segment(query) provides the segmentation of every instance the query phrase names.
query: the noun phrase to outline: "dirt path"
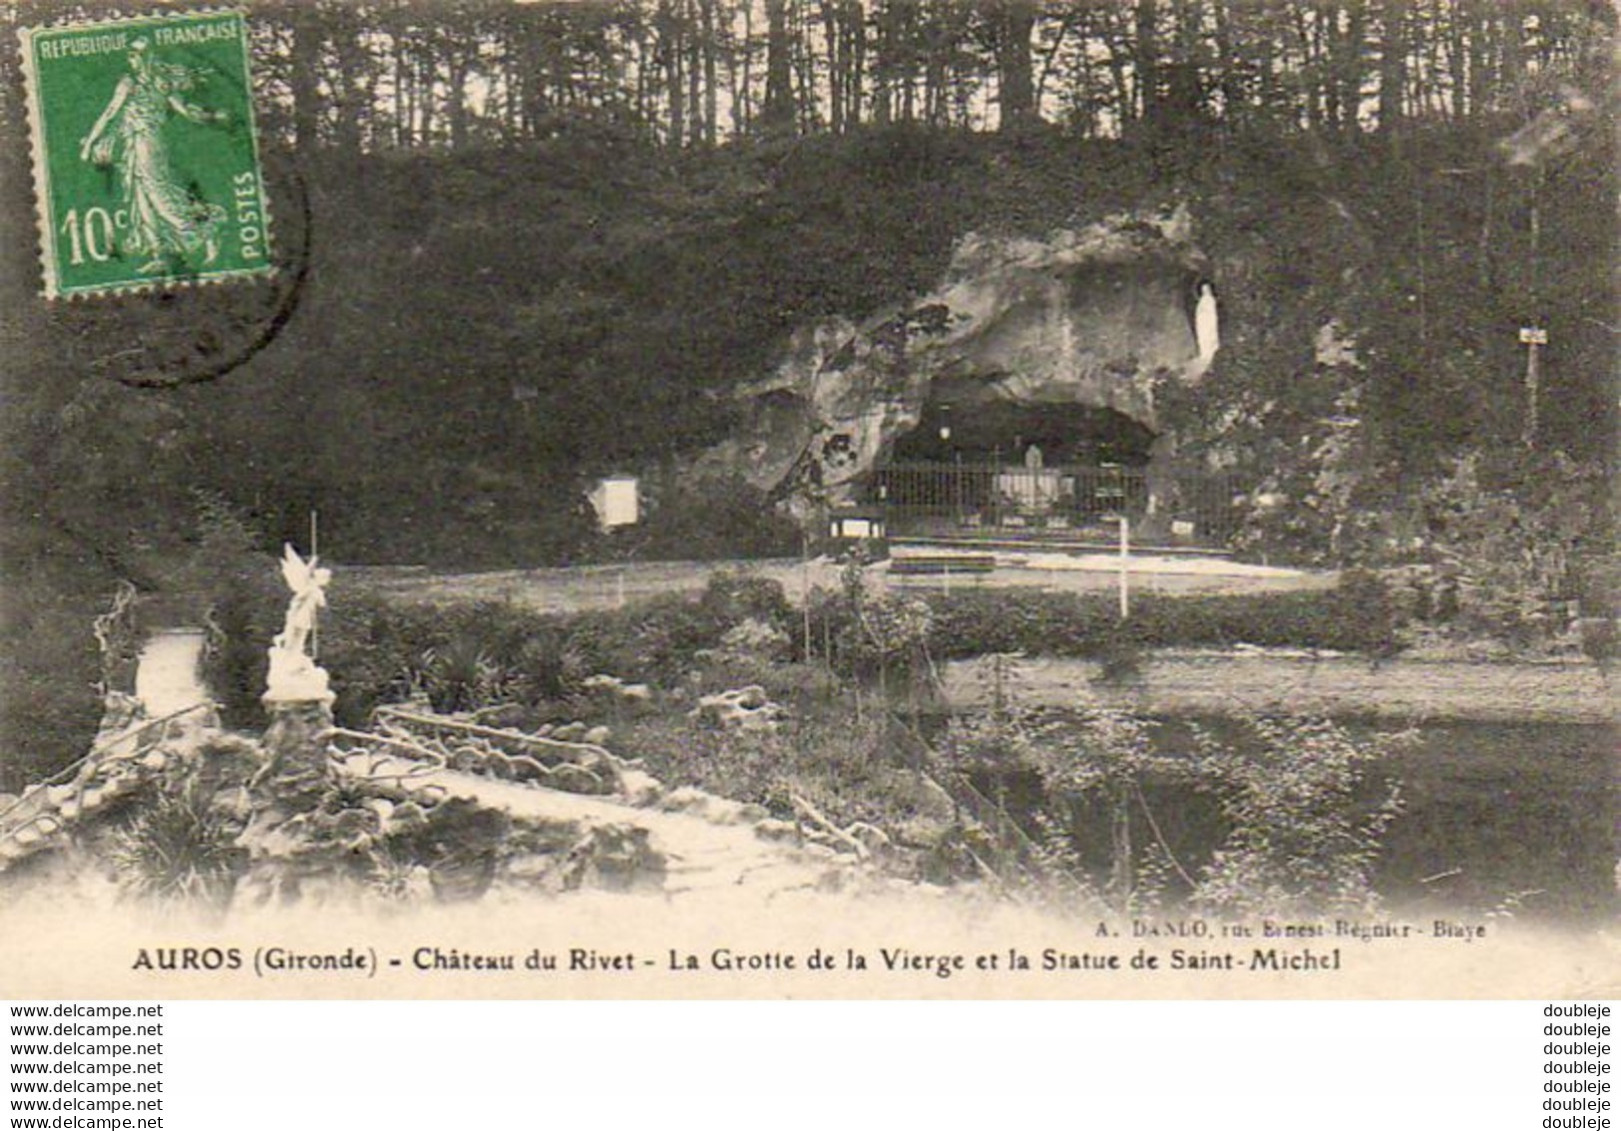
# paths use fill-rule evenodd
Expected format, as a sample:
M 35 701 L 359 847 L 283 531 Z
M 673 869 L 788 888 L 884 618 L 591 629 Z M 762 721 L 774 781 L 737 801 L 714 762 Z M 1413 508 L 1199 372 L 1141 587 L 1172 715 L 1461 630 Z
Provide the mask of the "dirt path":
M 201 679 L 201 664 L 205 638 L 202 630 L 170 630 L 157 633 L 147 641 L 139 656 L 135 682 L 135 696 L 142 702 L 149 717 L 156 718 L 208 701 L 209 693 Z
M 1314 658 L 1293 653 L 1159 652 L 1145 662 L 1140 679 L 1120 686 L 1097 686 L 1098 664 L 1082 660 L 1032 659 L 1017 661 L 1011 677 L 1023 702 L 1050 707 L 1113 707 L 1158 714 L 1212 714 L 1238 711 L 1383 717 L 1407 719 L 1430 717 L 1478 721 L 1605 724 L 1621 722 L 1621 702 L 1615 682 L 1587 663 L 1479 663 L 1397 660 L 1374 666 L 1364 659 L 1351 657 Z M 996 684 L 989 659 L 951 663 L 945 675 L 945 698 L 954 707 L 984 703 Z

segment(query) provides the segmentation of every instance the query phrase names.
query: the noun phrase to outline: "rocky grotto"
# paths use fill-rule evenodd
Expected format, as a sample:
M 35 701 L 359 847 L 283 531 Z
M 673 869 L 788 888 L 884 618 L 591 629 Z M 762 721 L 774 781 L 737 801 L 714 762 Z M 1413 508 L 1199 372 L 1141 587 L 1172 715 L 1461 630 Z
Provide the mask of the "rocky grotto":
M 1124 463 L 1160 465 L 1174 442 L 1155 415 L 1155 388 L 1161 381 L 1198 381 L 1219 348 L 1219 315 L 1211 264 L 1194 242 L 1190 214 L 1182 208 L 1158 217 L 1115 216 L 1085 227 L 1031 239 L 969 234 L 958 242 L 948 269 L 927 295 L 858 323 L 840 316 L 794 331 L 774 369 L 734 393 L 742 424 L 733 436 L 700 459 L 699 470 L 733 476 L 801 511 L 823 504 L 850 503 L 878 467 L 921 437 L 926 441 L 945 422 L 955 427 L 957 451 L 986 455 L 995 447 L 1016 460 L 1020 440 L 1041 436 L 1042 421 L 1063 421 L 1071 436 L 1102 436 Z M 1089 454 L 1084 444 L 1068 455 L 1083 459 Z

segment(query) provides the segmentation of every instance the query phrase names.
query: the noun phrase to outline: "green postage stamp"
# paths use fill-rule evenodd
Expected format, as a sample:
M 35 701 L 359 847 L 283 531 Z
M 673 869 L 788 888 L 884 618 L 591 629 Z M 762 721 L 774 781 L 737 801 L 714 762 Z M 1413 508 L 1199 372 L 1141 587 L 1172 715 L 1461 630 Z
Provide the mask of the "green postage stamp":
M 241 11 L 207 11 L 26 29 L 22 33 L 45 292 L 48 297 L 112 293 L 160 285 L 203 282 L 270 271 L 268 219 L 253 118 L 246 21 Z

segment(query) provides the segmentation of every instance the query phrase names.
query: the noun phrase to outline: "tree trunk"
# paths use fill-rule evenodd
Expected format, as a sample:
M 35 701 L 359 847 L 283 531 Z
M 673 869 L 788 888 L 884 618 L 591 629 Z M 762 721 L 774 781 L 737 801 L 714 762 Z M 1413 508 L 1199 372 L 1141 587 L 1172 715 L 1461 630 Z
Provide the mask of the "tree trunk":
M 1340 52 L 1339 31 L 1340 12 L 1337 4 L 1327 2 L 1318 9 L 1314 22 L 1319 63 L 1322 76 L 1323 120 L 1330 129 L 1338 129 L 1341 121 L 1343 90 L 1339 68 L 1342 60 Z
M 847 127 L 859 124 L 862 119 L 862 104 L 867 52 L 866 25 L 866 11 L 857 0 L 849 0 L 844 6 L 844 23 L 850 44 L 850 61 L 846 83 L 847 104 L 845 118 Z
M 1133 117 L 1133 93 L 1127 77 L 1127 48 L 1117 40 L 1110 41 L 1108 53 L 1108 65 L 1115 96 L 1115 118 L 1122 133 L 1128 129 Z
M 371 121 L 374 109 L 371 103 L 371 86 L 367 76 L 370 57 L 360 38 L 361 28 L 346 21 L 345 26 L 336 29 L 337 45 L 336 57 L 339 71 L 333 85 L 338 94 L 337 107 L 336 139 L 340 148 L 349 153 L 357 153 L 361 148 L 362 121 Z
M 293 101 L 294 145 L 300 153 L 311 153 L 319 142 L 318 70 L 322 49 L 322 33 L 315 23 L 314 12 L 295 6 L 293 10 L 293 38 L 292 67 L 290 84 Z
M 1012 129 L 1036 115 L 1031 44 L 1036 12 L 1033 0 L 1001 0 L 994 11 L 999 79 L 1000 118 L 999 129 Z
M 1449 78 L 1450 108 L 1453 121 L 1462 122 L 1467 118 L 1471 108 L 1468 101 L 1469 86 L 1468 65 L 1464 25 L 1465 11 L 1461 5 L 1454 5 L 1448 16 L 1448 24 L 1446 40 L 1448 50 L 1447 71 Z
M 1294 31 L 1300 46 L 1301 58 L 1300 73 L 1312 75 L 1302 84 L 1307 124 L 1315 130 L 1321 123 L 1322 111 L 1321 107 L 1322 81 L 1321 76 L 1311 73 L 1319 71 L 1322 56 L 1321 45 L 1321 21 L 1316 15 L 1297 9 L 1294 13 Z
M 660 0 L 658 11 L 658 29 L 659 47 L 663 57 L 665 77 L 665 90 L 667 101 L 667 144 L 672 148 L 681 148 L 685 139 L 685 118 L 684 77 L 682 73 L 682 51 L 680 19 L 673 9 L 671 0 Z
M 1042 100 L 1057 69 L 1058 59 L 1066 41 L 1074 27 L 1077 15 L 1071 11 L 1063 15 L 1054 31 L 1051 43 L 1042 56 L 1041 65 L 1036 76 L 1034 88 L 1033 100 L 1036 112 L 1039 117 Z M 1086 63 L 1084 57 L 1079 63 L 1084 70 Z
M 1157 33 L 1158 12 L 1156 0 L 1137 0 L 1135 11 L 1134 60 L 1139 109 L 1139 121 L 1151 133 L 1157 130 L 1160 117 L 1160 90 Z
M 785 131 L 792 130 L 795 117 L 791 47 L 787 21 L 787 0 L 765 0 L 768 23 L 767 36 L 767 71 L 765 97 L 760 117 L 761 123 L 766 130 Z
M 1235 33 L 1233 12 L 1226 0 L 1213 0 L 1212 10 L 1219 71 L 1217 81 L 1222 97 L 1222 112 L 1230 127 L 1242 123 L 1245 116 L 1246 96 L 1239 74 L 1239 61 L 1236 54 L 1237 37 Z
M 812 133 L 816 126 L 817 106 L 816 62 L 810 37 L 801 17 L 791 29 L 790 38 L 792 45 L 796 85 L 795 114 L 796 128 L 803 133 Z
M 448 111 L 450 122 L 452 148 L 456 150 L 464 149 L 467 143 L 469 118 L 465 94 L 468 72 L 467 62 L 458 49 L 454 53 L 448 80 Z
M 888 124 L 892 119 L 892 87 L 895 71 L 896 36 L 894 26 L 894 9 L 892 3 L 885 2 L 880 5 L 875 16 L 876 45 L 875 49 L 873 118 L 878 124 Z
M 437 69 L 434 48 L 431 39 L 425 38 L 420 41 L 416 64 L 417 94 L 415 100 L 419 112 L 420 124 L 418 128 L 419 144 L 432 145 L 434 125 L 434 90 Z
M 414 111 L 404 38 L 402 33 L 397 30 L 393 34 L 393 72 L 395 107 L 395 142 L 401 148 L 410 147 L 413 143 L 412 126 Z
M 1383 0 L 1379 76 L 1379 128 L 1382 133 L 1391 134 L 1399 128 L 1403 116 L 1403 98 L 1406 76 L 1407 37 L 1405 24 L 1407 9 L 1407 0 Z
M 844 44 L 839 21 L 833 0 L 820 0 L 819 12 L 827 45 L 829 108 L 829 127 L 834 134 L 842 133 L 844 129 L 844 93 L 843 54 Z
M 1483 8 L 1477 0 L 1469 0 L 1462 11 L 1468 15 L 1470 111 L 1477 120 L 1486 115 L 1491 108 L 1491 95 L 1493 71 L 1492 59 L 1495 36 L 1495 22 L 1491 13 Z
M 687 100 L 689 119 L 688 136 L 696 143 L 706 138 L 707 133 L 703 115 L 703 89 L 702 80 L 704 63 L 703 58 L 704 47 L 702 34 L 693 34 L 689 18 L 687 44 L 687 73 L 688 95 Z
M 1351 3 L 1346 10 L 1346 27 L 1339 46 L 1338 79 L 1340 88 L 1339 103 L 1340 113 L 1339 128 L 1348 133 L 1355 133 L 1359 129 L 1364 71 L 1363 62 L 1366 33 L 1365 7 L 1360 3 Z
M 701 33 L 703 57 L 704 111 L 703 116 L 704 135 L 707 145 L 714 146 L 718 139 L 718 98 L 717 55 L 719 47 L 715 22 L 715 0 L 700 0 Z
M 917 67 L 917 0 L 906 0 L 896 6 L 904 16 L 901 28 L 901 87 L 900 119 L 905 122 L 916 121 L 915 94 Z
M 923 112 L 925 122 L 931 126 L 941 126 L 947 118 L 946 106 L 948 101 L 946 75 L 945 47 L 932 39 L 925 54 Z
M 734 64 L 731 69 L 733 102 L 732 114 L 734 133 L 745 134 L 752 130 L 753 114 L 752 91 L 752 62 L 754 54 L 753 3 L 745 3 L 742 8 L 744 23 L 741 60 L 741 65 Z
M 516 61 L 518 48 L 509 37 L 506 43 L 502 61 L 502 75 L 503 93 L 502 106 L 503 134 L 509 140 L 518 137 L 521 129 L 522 111 L 521 81 Z

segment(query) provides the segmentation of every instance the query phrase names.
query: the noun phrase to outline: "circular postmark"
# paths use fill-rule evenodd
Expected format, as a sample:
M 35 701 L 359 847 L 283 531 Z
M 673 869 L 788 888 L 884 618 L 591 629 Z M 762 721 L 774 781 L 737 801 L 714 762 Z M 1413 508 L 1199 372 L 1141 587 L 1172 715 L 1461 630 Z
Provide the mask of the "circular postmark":
M 271 201 L 275 237 L 268 250 L 275 270 L 253 277 L 193 283 L 184 281 L 63 304 L 57 315 L 93 376 L 140 388 L 171 387 L 219 379 L 241 367 L 275 341 L 298 311 L 309 269 L 313 225 L 308 188 L 290 159 L 265 156 L 264 178 Z

